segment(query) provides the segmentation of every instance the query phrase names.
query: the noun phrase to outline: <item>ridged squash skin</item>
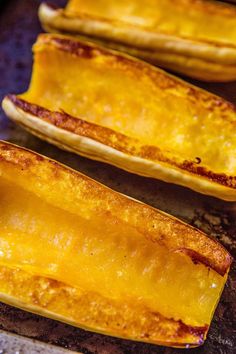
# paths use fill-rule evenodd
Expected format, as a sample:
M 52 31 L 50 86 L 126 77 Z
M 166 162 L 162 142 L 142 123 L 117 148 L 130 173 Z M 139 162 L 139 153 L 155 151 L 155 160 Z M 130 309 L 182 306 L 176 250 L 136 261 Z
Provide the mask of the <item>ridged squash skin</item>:
M 3 109 L 10 118 L 41 138 L 62 148 L 94 159 L 110 163 L 131 172 L 186 186 L 196 191 L 230 201 L 236 201 L 236 138 L 235 131 L 236 119 L 235 106 L 225 100 L 182 81 L 149 64 L 123 54 L 109 50 L 91 43 L 60 35 L 50 34 L 41 34 L 34 46 L 34 66 L 29 90 L 21 95 L 8 95 L 3 101 Z
M 170 346 L 183 347 L 198 346 L 204 342 L 213 314 L 226 280 L 232 258 L 221 245 L 201 232 L 165 213 L 120 194 L 77 172 L 45 157 L 0 140 L 0 301 L 86 329 L 123 338 Z
M 39 16 L 44 29 L 50 32 L 55 32 L 86 37 L 104 44 L 109 47 L 123 51 L 168 69 L 205 81 L 231 81 L 236 80 L 236 10 L 235 6 L 214 1 L 204 0 L 133 0 L 129 1 L 123 0 L 69 0 L 65 9 L 54 8 L 43 2 L 39 9 Z

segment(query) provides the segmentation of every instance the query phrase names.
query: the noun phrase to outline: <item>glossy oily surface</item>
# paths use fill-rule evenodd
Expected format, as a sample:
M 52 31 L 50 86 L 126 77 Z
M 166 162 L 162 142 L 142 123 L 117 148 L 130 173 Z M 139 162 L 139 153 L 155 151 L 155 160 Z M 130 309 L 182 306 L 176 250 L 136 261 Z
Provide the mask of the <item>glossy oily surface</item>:
M 0 209 L 1 214 L 0 227 L 1 238 L 0 243 L 1 250 L 0 261 L 16 267 L 20 265 L 25 269 L 34 273 L 53 277 L 75 287 L 84 287 L 89 291 L 97 292 L 100 283 L 99 293 L 114 298 L 120 299 L 141 297 L 147 306 L 154 311 L 160 312 L 167 317 L 181 319 L 186 323 L 190 323 L 194 325 L 203 325 L 210 322 L 211 316 L 209 309 L 221 290 L 222 278 L 203 266 L 196 266 L 180 254 L 159 246 L 153 247 L 153 242 L 144 240 L 142 235 L 125 223 L 121 223 L 115 218 L 107 219 L 104 236 L 104 223 L 105 213 L 100 212 L 99 217 L 95 216 L 91 219 L 67 213 L 10 184 L 0 181 L 0 188 L 3 193 Z M 203 288 L 205 292 L 205 301 L 201 302 Z M 188 294 L 191 288 L 192 297 Z M 112 287 L 109 279 L 113 279 Z M 48 251 L 45 255 L 45 246 Z M 189 287 L 184 286 L 187 282 Z M 201 303 L 200 307 L 195 305 Z
M 86 48 L 83 55 L 83 43 L 77 43 L 81 48 L 82 55 L 75 55 L 57 46 L 52 37 L 52 43 L 48 42 L 46 37 L 42 37 L 41 43 L 36 44 L 34 48 L 35 58 L 35 65 L 31 85 L 28 92 L 20 96 L 22 99 L 45 108 L 51 111 L 61 111 L 95 124 L 107 127 L 128 136 L 139 140 L 142 145 L 148 144 L 160 147 L 163 151 L 194 161 L 197 154 L 201 159 L 201 164 L 217 172 L 236 175 L 236 158 L 235 154 L 236 142 L 236 137 L 232 132 L 236 119 L 234 108 L 222 100 L 189 85 L 153 68 L 153 73 L 150 67 L 118 57 L 94 50 L 86 55 Z
M 123 196 L 74 171 L 61 166 L 55 162 L 14 146 L 1 142 L 0 147 L 0 186 L 2 198 L 0 204 L 1 217 L 0 222 L 0 264 L 2 268 L 0 283 L 0 299 L 14 305 L 85 328 L 117 336 L 160 344 L 179 346 L 202 344 L 214 311 L 224 285 L 231 260 L 229 254 L 218 244 L 202 233 L 159 211 Z M 66 291 L 68 300 L 61 298 Z M 33 289 L 22 293 L 24 287 Z
M 183 187 L 163 182 L 156 179 L 147 178 L 126 172 L 113 166 L 64 151 L 34 136 L 7 118 L 0 107 L 0 138 L 10 141 L 55 159 L 103 183 L 120 192 L 133 197 L 157 208 L 167 212 L 202 230 L 218 240 L 236 258 L 235 238 L 236 232 L 234 204 L 200 194 Z M 176 354 L 176 348 L 159 347 L 155 345 L 121 339 L 84 330 L 22 310 L 0 302 L 0 328 L 10 332 L 31 337 L 30 341 L 34 344 L 35 339 L 85 354 L 101 353 L 105 351 L 109 354 L 155 354 L 158 350 L 158 354 Z M 0 93 L 1 100 L 9 92 L 21 93 L 27 89 L 31 74 L 32 66 L 32 58 L 31 47 L 37 36 L 42 30 L 37 18 L 37 5 L 42 1 L 38 0 L 24 0 L 26 1 L 8 0 L 0 15 L 0 52 L 4 59 L 0 63 L 1 78 Z M 219 304 L 215 313 L 204 345 L 190 350 L 192 354 L 214 354 L 220 351 L 230 354 L 235 354 L 236 339 L 234 333 L 236 326 L 236 320 L 234 315 L 236 307 L 235 298 L 236 294 L 235 283 L 236 275 L 235 263 L 233 263 Z M 236 99 L 235 83 L 221 84 L 205 84 L 195 80 L 194 84 L 202 87 L 234 103 Z M 59 7 L 65 6 L 66 1 L 52 0 Z M 186 349 L 178 349 L 178 353 L 186 353 Z M 20 349 L 24 354 L 24 348 Z
M 139 174 L 162 179 L 166 181 L 184 185 L 203 193 L 213 195 L 228 200 L 236 200 L 235 186 L 236 162 L 235 150 L 236 146 L 236 137 L 233 133 L 236 120 L 235 106 L 219 97 L 213 95 L 176 78 L 148 64 L 89 43 L 59 35 L 50 35 L 42 34 L 34 46 L 34 66 L 31 83 L 28 91 L 20 96 L 8 96 L 3 102 L 3 107 L 9 117 L 21 124 L 40 137 L 62 147 L 83 155 L 110 163 Z

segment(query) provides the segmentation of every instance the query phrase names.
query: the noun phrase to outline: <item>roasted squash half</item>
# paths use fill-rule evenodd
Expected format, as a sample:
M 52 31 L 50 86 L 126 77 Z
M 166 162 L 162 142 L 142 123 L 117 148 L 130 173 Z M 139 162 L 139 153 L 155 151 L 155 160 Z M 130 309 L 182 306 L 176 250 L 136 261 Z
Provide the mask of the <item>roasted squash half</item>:
M 232 5 L 206 0 L 119 0 L 69 0 L 65 9 L 56 9 L 44 3 L 40 6 L 39 14 L 43 27 L 48 31 L 53 32 L 70 33 L 74 35 L 86 36 L 96 41 L 103 42 L 112 48 L 121 50 L 166 68 L 206 81 L 229 81 L 236 80 L 236 8 Z
M 236 119 L 235 106 L 222 99 L 188 84 L 158 69 L 136 59 L 110 51 L 96 45 L 60 35 L 42 34 L 34 47 L 35 60 L 31 84 L 27 92 L 19 96 L 9 95 L 3 100 L 3 108 L 8 116 L 36 135 L 60 147 L 92 158 L 110 163 L 141 175 L 157 178 L 189 187 L 197 191 L 227 200 L 236 200 L 236 136 L 235 131 Z
M 77 172 L 44 157 L 8 143 L 0 141 L 0 300 L 15 306 L 84 328 L 110 335 L 171 346 L 196 346 L 203 343 L 215 309 L 226 280 L 231 261 L 231 257 L 221 245 L 201 232 L 162 212 L 118 193 Z

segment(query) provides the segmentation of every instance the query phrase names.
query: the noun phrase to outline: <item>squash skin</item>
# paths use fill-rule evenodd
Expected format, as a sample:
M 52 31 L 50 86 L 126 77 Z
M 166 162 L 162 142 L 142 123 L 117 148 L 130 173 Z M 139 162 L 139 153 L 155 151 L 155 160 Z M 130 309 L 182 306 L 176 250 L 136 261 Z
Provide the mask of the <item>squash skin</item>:
M 171 251 L 170 255 L 174 253 L 181 262 L 186 262 L 186 275 L 197 273 L 202 266 L 204 277 L 200 280 L 208 282 L 207 278 L 211 274 L 213 282 L 217 283 L 219 288 L 211 301 L 213 308 L 206 308 L 211 318 L 226 280 L 231 261 L 231 257 L 221 245 L 201 232 L 168 215 L 146 205 L 119 194 L 81 174 L 42 156 L 5 142 L 0 142 L 0 188 L 10 183 L 12 196 L 3 196 L 1 203 L 7 202 L 11 218 L 15 218 L 12 203 L 20 188 L 21 196 L 25 194 L 26 201 L 33 197 L 42 199 L 45 203 L 49 203 L 53 214 L 54 207 L 61 207 L 65 214 L 69 211 L 75 215 L 86 217 L 87 220 L 93 220 L 95 215 L 106 212 L 107 225 L 112 217 L 117 218 L 114 228 L 119 228 L 121 219 L 142 234 L 140 241 L 144 247 L 148 241 L 152 243 L 152 248 L 165 247 L 165 252 Z M 44 253 L 43 263 L 40 268 L 24 257 L 25 248 L 31 247 L 30 258 L 40 257 L 40 250 L 43 244 L 43 250 L 47 245 L 47 252 L 51 258 L 53 234 L 47 240 L 45 234 L 41 245 L 39 229 L 34 230 L 29 246 L 22 233 L 21 238 L 13 236 L 14 243 L 12 247 L 13 261 L 4 255 L 5 251 L 9 251 L 4 242 L 8 241 L 3 232 L 0 241 L 1 254 L 0 259 L 0 300 L 12 305 L 87 329 L 130 339 L 171 346 L 182 347 L 186 345 L 195 346 L 202 344 L 205 338 L 210 322 L 200 326 L 186 324 L 180 319 L 167 318 L 153 309 L 148 308 L 146 300 L 130 299 L 128 295 L 124 299 L 106 297 L 101 291 L 106 284 L 96 284 L 96 292 L 87 287 L 81 282 L 80 286 L 71 284 L 70 271 L 65 269 L 63 273 L 54 272 L 47 268 L 47 257 Z M 64 248 L 62 239 L 60 244 L 56 244 L 61 256 L 56 261 L 60 266 L 65 252 L 73 260 L 76 243 L 72 242 L 73 248 Z M 21 201 L 17 200 L 16 204 L 22 203 L 27 214 L 27 204 L 22 197 Z M 137 270 L 141 271 L 142 260 L 138 254 Z M 34 217 L 40 217 L 40 207 L 37 201 L 37 210 Z M 22 254 L 15 253 L 14 245 L 22 249 Z M 30 221 L 28 217 L 21 220 L 21 224 Z M 112 235 L 107 238 L 112 248 Z M 114 279 L 110 279 L 109 284 L 116 286 Z M 206 289 L 202 284 L 202 297 Z M 186 292 L 191 284 L 190 277 Z M 7 232 L 7 222 L 3 228 Z M 79 268 L 83 271 L 83 263 Z M 190 259 L 194 262 L 191 267 Z M 17 215 L 21 212 L 18 208 Z M 46 204 L 42 204 L 43 210 Z M 206 283 L 207 289 L 210 284 Z
M 161 146 L 148 144 L 142 141 L 142 137 L 135 138 L 111 128 L 88 121 L 85 114 L 85 120 L 64 112 L 62 107 L 53 111 L 37 103 L 37 98 L 31 99 L 30 92 L 20 96 L 8 95 L 3 102 L 3 108 L 8 116 L 36 135 L 64 149 L 98 160 L 110 163 L 134 173 L 155 178 L 189 187 L 199 192 L 231 201 L 236 201 L 236 179 L 234 169 L 231 175 L 225 170 L 215 171 L 213 167 L 198 163 L 188 158 L 186 150 L 186 156 L 178 156 L 177 151 L 168 151 Z M 135 77 L 142 75 L 147 80 L 154 81 L 156 86 L 160 86 L 163 92 L 167 92 L 163 99 L 174 92 L 176 101 L 179 96 L 186 96 L 185 104 L 189 106 L 188 110 L 198 109 L 200 113 L 203 108 L 208 116 L 213 115 L 220 123 L 220 128 L 230 140 L 220 141 L 209 147 L 210 150 L 219 149 L 220 144 L 231 144 L 232 148 L 223 155 L 230 160 L 233 168 L 235 164 L 235 157 L 233 152 L 234 138 L 231 132 L 235 126 L 235 107 L 230 103 L 218 97 L 196 88 L 161 71 L 135 59 L 110 51 L 87 42 L 82 42 L 71 38 L 58 35 L 41 35 L 35 46 L 35 54 L 53 51 L 71 56 L 76 63 L 77 57 L 89 62 L 94 60 L 96 66 L 96 59 L 102 62 L 101 66 L 105 70 L 108 65 L 114 65 L 114 71 L 117 71 L 116 66 L 121 66 L 122 70 L 129 72 Z M 204 158 L 199 150 L 193 153 L 203 161 Z M 34 73 L 40 64 L 40 60 L 36 58 Z M 188 114 L 182 119 L 191 122 L 192 117 Z M 32 89 L 37 88 L 37 84 L 32 81 Z M 148 86 L 143 88 L 144 91 L 153 88 Z M 47 83 L 44 89 L 50 92 L 51 88 L 47 88 Z M 86 95 L 86 85 L 83 91 Z M 175 104 L 181 106 L 181 101 Z M 212 139 L 218 139 L 215 134 Z
M 198 35 L 198 29 L 202 27 L 199 17 L 192 19 L 192 23 L 186 24 L 182 34 L 180 30 L 185 19 L 171 18 L 172 7 L 178 10 L 178 6 L 167 0 L 165 5 L 156 4 L 157 12 L 149 19 L 139 14 L 140 20 L 147 21 L 147 26 L 135 23 L 122 21 L 122 15 L 129 7 L 124 7 L 116 11 L 121 14 L 120 19 L 112 18 L 105 14 L 99 13 L 98 4 L 91 2 L 88 6 L 87 12 L 81 8 L 80 0 L 76 1 L 69 1 L 66 9 L 56 9 L 44 3 L 39 7 L 39 17 L 45 30 L 51 32 L 84 36 L 91 40 L 97 41 L 113 49 L 120 50 L 143 59 L 167 69 L 204 81 L 220 82 L 236 80 L 236 36 L 231 35 L 230 27 L 224 26 L 224 22 L 232 22 L 232 28 L 236 23 L 232 21 L 236 16 L 235 8 L 227 4 L 215 4 L 209 1 L 182 0 L 181 8 L 183 12 L 189 12 L 190 8 L 203 18 L 206 22 L 216 14 L 218 16 L 213 25 L 216 29 L 221 28 L 225 37 L 216 34 L 211 38 Z M 169 23 L 164 30 L 153 27 L 148 28 L 148 23 L 158 21 L 159 16 Z M 143 6 L 143 10 L 149 6 L 148 2 L 141 5 L 138 0 L 134 0 L 130 6 Z M 114 9 L 119 6 L 119 1 L 113 1 Z M 176 29 L 170 29 L 174 22 Z M 89 9 L 95 13 L 89 13 Z

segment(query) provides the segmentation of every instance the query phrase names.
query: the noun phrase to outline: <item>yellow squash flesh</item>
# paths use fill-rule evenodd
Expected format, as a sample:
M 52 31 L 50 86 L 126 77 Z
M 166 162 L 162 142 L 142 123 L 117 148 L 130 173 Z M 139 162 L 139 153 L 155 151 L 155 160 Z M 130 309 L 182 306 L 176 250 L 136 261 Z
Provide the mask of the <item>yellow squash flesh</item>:
M 0 300 L 9 304 L 90 330 L 129 339 L 173 346 L 196 346 L 203 343 L 215 309 L 226 280 L 231 261 L 231 257 L 221 245 L 201 232 L 176 219 L 149 206 L 119 194 L 81 174 L 47 158 L 0 140 Z
M 234 6 L 216 1 L 200 0 L 133 0 L 129 1 L 125 0 L 69 0 L 65 9 L 55 9 L 45 3 L 41 4 L 39 11 L 39 16 L 43 26 L 47 31 L 84 36 L 92 39 L 101 42 L 112 48 L 122 50 L 168 69 L 207 81 L 229 81 L 236 80 L 236 10 Z
M 18 96 L 10 95 L 3 100 L 3 108 L 9 117 L 39 137 L 67 150 L 115 165 L 131 172 L 186 186 L 199 192 L 231 201 L 236 201 L 236 140 L 235 129 L 236 119 L 235 106 L 221 98 L 190 85 L 150 65 L 125 55 L 105 49 L 96 45 L 60 35 L 43 34 L 39 36 L 38 40 L 34 46 L 34 65 L 31 83 L 28 92 Z

